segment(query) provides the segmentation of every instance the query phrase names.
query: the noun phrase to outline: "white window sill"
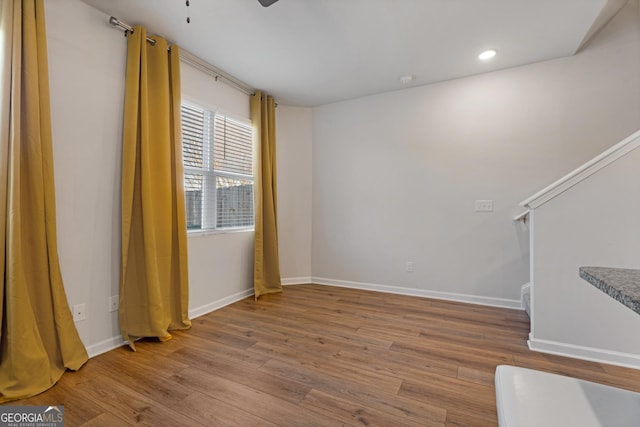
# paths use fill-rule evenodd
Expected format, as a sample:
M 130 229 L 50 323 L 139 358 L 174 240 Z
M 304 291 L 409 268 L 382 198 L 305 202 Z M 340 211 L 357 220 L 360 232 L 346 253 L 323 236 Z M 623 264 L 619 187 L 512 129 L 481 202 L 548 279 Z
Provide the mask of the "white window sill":
M 197 230 L 189 231 L 187 233 L 188 238 L 195 237 L 193 238 L 212 235 L 223 234 L 229 234 L 250 232 L 254 232 L 254 228 L 228 228 L 226 229 Z

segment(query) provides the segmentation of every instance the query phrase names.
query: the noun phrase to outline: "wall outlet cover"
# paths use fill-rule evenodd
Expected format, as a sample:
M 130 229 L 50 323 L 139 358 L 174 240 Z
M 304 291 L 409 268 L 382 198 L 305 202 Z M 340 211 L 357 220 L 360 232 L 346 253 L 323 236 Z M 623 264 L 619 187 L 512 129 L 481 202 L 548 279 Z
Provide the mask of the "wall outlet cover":
M 74 322 L 76 322 L 86 320 L 86 305 L 87 304 L 83 303 L 81 304 L 77 304 L 73 306 L 73 318 Z

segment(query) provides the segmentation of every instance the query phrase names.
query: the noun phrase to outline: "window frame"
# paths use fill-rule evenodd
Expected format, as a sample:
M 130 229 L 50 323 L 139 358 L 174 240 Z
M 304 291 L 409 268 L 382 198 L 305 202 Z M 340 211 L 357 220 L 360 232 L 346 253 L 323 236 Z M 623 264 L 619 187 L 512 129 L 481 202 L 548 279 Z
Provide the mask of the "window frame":
M 202 148 L 202 167 L 186 166 L 183 152 L 183 179 L 188 174 L 202 176 L 202 199 L 201 228 L 187 228 L 188 235 L 192 236 L 196 235 L 219 234 L 250 231 L 255 231 L 255 199 L 254 195 L 255 187 L 254 173 L 250 175 L 215 169 L 214 159 L 215 155 L 214 149 L 215 145 L 215 124 L 216 116 L 225 117 L 246 126 L 251 129 L 251 139 L 252 173 L 255 168 L 254 161 L 255 145 L 253 135 L 253 127 L 249 120 L 224 113 L 216 108 L 210 108 L 196 102 L 184 98 L 181 102 L 181 147 L 184 151 L 183 141 L 184 129 L 182 118 L 182 107 L 185 106 L 203 111 Z M 248 226 L 217 227 L 218 217 L 218 203 L 217 184 L 216 180 L 217 176 L 226 178 L 249 181 L 251 182 L 252 224 Z M 186 188 L 185 190 L 185 210 L 186 208 Z

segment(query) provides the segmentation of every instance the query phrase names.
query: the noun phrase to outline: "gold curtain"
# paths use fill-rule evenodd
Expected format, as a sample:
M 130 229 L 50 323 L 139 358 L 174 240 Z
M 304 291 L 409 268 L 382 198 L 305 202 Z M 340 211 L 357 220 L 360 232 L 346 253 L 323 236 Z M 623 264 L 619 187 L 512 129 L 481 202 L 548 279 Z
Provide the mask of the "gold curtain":
M 134 340 L 139 337 L 156 337 L 163 341 L 171 339 L 170 330 L 190 328 L 191 323 L 188 317 L 188 284 L 187 243 L 182 156 L 180 107 L 181 101 L 179 47 L 173 44 L 169 52 L 166 40 L 156 36 L 154 45 L 146 41 L 147 32 L 144 27 L 137 26 L 128 38 L 128 51 L 126 75 L 122 171 L 122 245 L 120 287 L 120 326 L 122 335 L 134 351 Z
M 254 253 L 254 290 L 256 299 L 261 295 L 271 293 L 282 292 L 281 280 L 279 266 L 277 220 L 277 200 L 275 103 L 274 99 L 258 91 L 251 97 L 250 106 L 251 120 L 253 125 L 256 157 L 254 178 L 255 222 Z
M 0 203 L 0 234 L 3 238 L 2 250 L 4 257 L 2 299 L 2 325 L 0 341 L 0 403 L 37 394 L 53 386 L 67 369 L 77 370 L 87 361 L 88 356 L 76 330 L 68 304 L 60 271 L 57 249 L 56 218 L 46 36 L 43 0 L 2 0 L 0 8 L 0 36 L 2 52 L 0 68 L 2 92 L 1 96 Z

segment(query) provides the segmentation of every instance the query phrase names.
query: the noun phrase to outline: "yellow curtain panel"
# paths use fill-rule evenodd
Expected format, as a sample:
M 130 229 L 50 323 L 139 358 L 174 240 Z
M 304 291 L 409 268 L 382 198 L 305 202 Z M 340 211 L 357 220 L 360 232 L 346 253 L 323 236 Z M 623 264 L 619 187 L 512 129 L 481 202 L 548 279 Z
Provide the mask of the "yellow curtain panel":
M 166 40 L 154 36 L 155 45 L 146 41 L 147 33 L 144 27 L 137 26 L 129 36 L 125 92 L 122 172 L 122 239 L 119 313 L 121 333 L 134 351 L 134 341 L 141 337 L 156 337 L 162 341 L 171 339 L 170 330 L 190 328 L 191 323 L 188 317 L 188 282 L 187 243 L 181 138 L 180 105 L 181 101 L 179 48 L 174 44 L 169 51 Z
M 3 254 L 2 325 L 0 340 L 0 403 L 37 394 L 53 386 L 67 369 L 77 370 L 87 361 L 88 356 L 76 330 L 68 304 L 60 271 L 57 249 L 56 216 L 46 37 L 43 0 L 2 0 L 0 8 L 1 71 L 2 85 L 1 111 L 2 131 L 0 173 L 0 228 L 4 243 L 2 247 Z
M 253 125 L 256 156 L 254 182 L 255 220 L 254 255 L 254 290 L 256 299 L 261 295 L 271 293 L 282 292 L 281 280 L 279 266 L 277 220 L 277 200 L 275 102 L 273 98 L 258 91 L 251 97 L 250 104 L 251 121 Z

